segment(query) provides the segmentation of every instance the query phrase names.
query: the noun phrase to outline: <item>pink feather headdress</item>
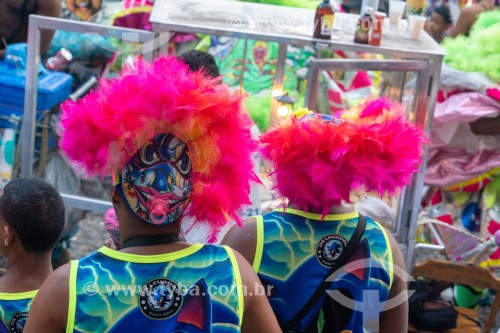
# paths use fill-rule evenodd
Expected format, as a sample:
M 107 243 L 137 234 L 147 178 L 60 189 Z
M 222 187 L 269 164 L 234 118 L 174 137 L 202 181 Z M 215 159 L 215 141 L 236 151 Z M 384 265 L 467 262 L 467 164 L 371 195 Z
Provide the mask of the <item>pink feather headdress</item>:
M 174 57 L 162 57 L 150 64 L 140 59 L 117 79 L 109 81 L 101 81 L 99 89 L 92 92 L 78 102 L 68 102 L 63 105 L 61 119 L 62 130 L 60 146 L 70 160 L 90 176 L 110 175 L 125 165 L 139 148 L 161 133 L 172 134 L 187 144 L 193 169 L 193 190 L 187 215 L 194 217 L 198 222 L 206 222 L 212 227 L 211 241 L 230 218 L 241 223 L 238 212 L 241 206 L 249 203 L 249 180 L 256 180 L 250 154 L 258 148 L 250 133 L 251 122 L 242 106 L 242 96 L 230 90 L 217 79 L 209 79 L 200 72 L 190 72 L 185 64 Z
M 404 114 L 404 107 L 400 104 L 383 98 L 370 101 L 358 106 L 355 110 L 344 113 L 339 120 L 329 116 L 304 112 L 299 116 L 293 115 L 263 135 L 260 140 L 263 155 L 273 163 L 277 190 L 293 204 L 304 210 L 313 210 L 326 215 L 332 206 L 337 205 L 342 201 L 348 202 L 351 190 L 361 190 L 383 194 L 388 193 L 392 194 L 409 183 L 422 160 L 423 145 L 426 141 L 423 131 L 407 120 Z

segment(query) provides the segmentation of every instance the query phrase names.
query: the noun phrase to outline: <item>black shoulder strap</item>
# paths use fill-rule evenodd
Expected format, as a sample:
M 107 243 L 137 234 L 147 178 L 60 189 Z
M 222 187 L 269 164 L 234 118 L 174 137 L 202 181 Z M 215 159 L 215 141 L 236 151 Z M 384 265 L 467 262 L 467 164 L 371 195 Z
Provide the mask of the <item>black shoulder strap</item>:
M 366 227 L 366 220 L 363 215 L 359 214 L 358 223 L 353 235 L 347 244 L 345 249 L 328 273 L 325 280 L 320 285 L 316 291 L 306 304 L 301 309 L 290 321 L 283 326 L 283 332 L 294 332 L 293 329 L 310 311 L 319 301 L 325 292 L 331 285 L 333 281 L 326 281 L 333 273 L 346 264 L 358 246 Z

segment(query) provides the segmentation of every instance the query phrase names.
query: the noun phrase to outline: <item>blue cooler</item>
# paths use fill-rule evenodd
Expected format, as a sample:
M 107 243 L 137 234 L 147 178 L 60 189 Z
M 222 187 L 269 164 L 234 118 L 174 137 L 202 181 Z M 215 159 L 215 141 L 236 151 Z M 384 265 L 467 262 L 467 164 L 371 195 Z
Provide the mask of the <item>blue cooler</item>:
M 22 119 L 24 108 L 26 77 L 27 43 L 11 44 L 6 50 L 4 61 L 0 61 L 0 116 Z M 72 84 L 73 80 L 71 75 L 65 73 L 49 71 L 40 64 L 38 70 L 39 75 L 38 80 L 37 107 L 37 111 L 41 111 L 50 109 L 68 98 L 71 93 Z M 2 118 L 0 121 L 0 128 L 13 127 L 14 123 Z

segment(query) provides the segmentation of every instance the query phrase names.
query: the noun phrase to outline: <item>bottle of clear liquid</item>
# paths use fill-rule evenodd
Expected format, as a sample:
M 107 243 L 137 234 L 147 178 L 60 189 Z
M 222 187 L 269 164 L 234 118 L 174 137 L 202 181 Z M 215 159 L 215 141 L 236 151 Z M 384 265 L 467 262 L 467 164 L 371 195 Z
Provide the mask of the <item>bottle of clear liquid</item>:
M 368 44 L 369 42 L 369 37 L 370 29 L 372 28 L 373 20 L 372 21 L 373 8 L 369 7 L 366 7 L 364 15 L 360 17 L 357 26 L 354 38 L 354 42 L 356 43 L 363 44 Z
M 334 7 L 330 4 L 330 0 L 323 0 L 318 6 L 316 10 L 315 17 L 314 38 L 323 39 L 327 40 L 331 39 L 333 27 L 334 19 Z

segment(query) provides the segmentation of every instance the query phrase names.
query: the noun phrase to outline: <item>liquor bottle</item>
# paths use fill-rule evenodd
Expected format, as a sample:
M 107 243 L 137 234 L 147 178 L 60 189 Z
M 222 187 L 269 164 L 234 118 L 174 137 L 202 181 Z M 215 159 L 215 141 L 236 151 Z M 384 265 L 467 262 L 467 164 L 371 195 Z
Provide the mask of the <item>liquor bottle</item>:
M 314 38 L 323 39 L 329 40 L 331 38 L 332 34 L 334 19 L 334 11 L 333 7 L 330 3 L 330 0 L 323 0 L 317 7 L 315 15 Z
M 362 15 L 359 19 L 355 33 L 354 40 L 355 43 L 364 44 L 368 44 L 369 42 L 369 33 L 372 26 L 373 20 L 372 21 L 373 8 L 369 7 L 367 7 L 366 6 L 364 15 Z

